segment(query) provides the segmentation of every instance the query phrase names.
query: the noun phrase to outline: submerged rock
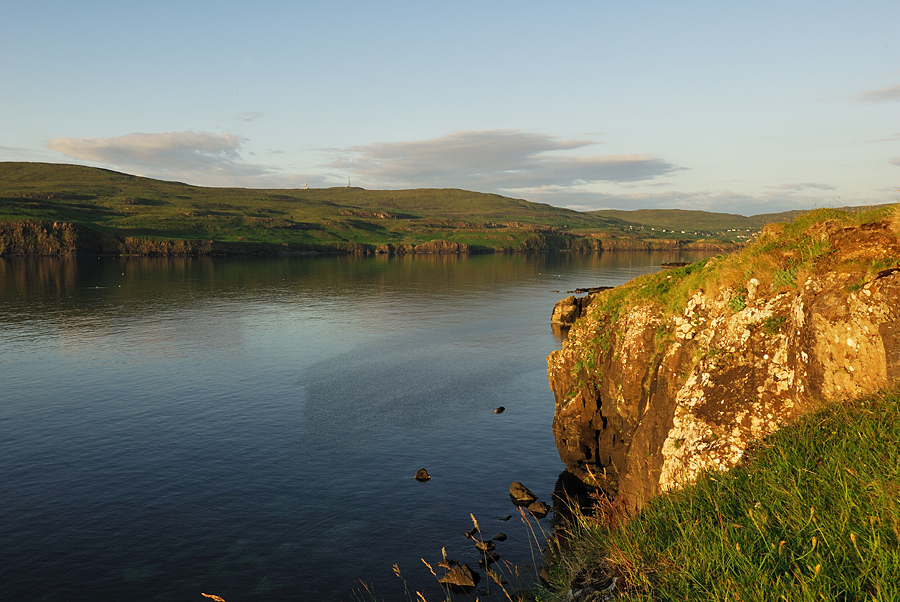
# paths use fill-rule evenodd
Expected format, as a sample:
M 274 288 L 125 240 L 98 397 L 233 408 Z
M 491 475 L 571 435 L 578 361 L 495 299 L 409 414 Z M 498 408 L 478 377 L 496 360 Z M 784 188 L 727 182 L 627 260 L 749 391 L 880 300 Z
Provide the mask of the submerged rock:
M 504 406 L 500 406 L 495 409 L 494 408 L 494 413 L 498 414 L 503 412 L 505 411 L 505 407 Z

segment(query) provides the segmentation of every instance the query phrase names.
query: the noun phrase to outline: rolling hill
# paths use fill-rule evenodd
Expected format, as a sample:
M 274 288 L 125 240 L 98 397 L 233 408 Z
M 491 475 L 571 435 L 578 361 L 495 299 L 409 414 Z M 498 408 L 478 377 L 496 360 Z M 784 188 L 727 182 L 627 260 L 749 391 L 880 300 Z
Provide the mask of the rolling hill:
M 0 166 L 0 254 L 58 253 L 75 251 L 123 253 L 223 252 L 502 252 L 565 249 L 582 250 L 668 248 L 689 245 L 735 245 L 765 222 L 737 215 L 657 210 L 580 212 L 498 195 L 451 189 L 371 190 L 347 187 L 318 189 L 259 189 L 202 187 L 135 176 L 99 168 L 61 164 L 2 162 Z M 775 214 L 768 221 L 787 221 L 793 214 Z

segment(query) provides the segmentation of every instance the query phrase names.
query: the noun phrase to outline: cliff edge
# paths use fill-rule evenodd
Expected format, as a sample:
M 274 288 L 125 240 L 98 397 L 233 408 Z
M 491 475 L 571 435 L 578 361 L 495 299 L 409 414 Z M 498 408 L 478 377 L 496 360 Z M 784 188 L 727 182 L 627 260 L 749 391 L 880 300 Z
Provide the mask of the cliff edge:
M 825 402 L 857 397 L 892 384 L 900 374 L 900 215 L 892 205 L 862 214 L 818 209 L 791 223 L 767 226 L 754 244 L 737 253 L 636 279 L 625 285 L 592 295 L 579 311 L 562 348 L 548 357 L 548 378 L 557 402 L 553 428 L 561 459 L 576 476 L 625 499 L 636 508 L 658 493 L 693 481 L 702 471 L 734 467 L 750 444 Z

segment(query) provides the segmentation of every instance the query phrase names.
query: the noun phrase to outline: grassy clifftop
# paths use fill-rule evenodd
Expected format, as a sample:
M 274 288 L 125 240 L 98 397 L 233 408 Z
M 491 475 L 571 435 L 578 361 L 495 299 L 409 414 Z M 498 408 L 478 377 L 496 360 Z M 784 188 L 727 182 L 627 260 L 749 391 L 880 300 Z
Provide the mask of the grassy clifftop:
M 203 187 L 139 177 L 102 169 L 71 165 L 0 162 L 0 227 L 13 222 L 39 224 L 65 222 L 127 243 L 121 252 L 139 252 L 143 249 L 172 247 L 179 240 L 182 249 L 215 249 L 218 253 L 241 248 L 358 252 L 410 252 L 424 244 L 423 250 L 507 251 L 565 249 L 666 248 L 703 241 L 717 246 L 742 242 L 725 228 L 698 233 L 662 232 L 618 216 L 579 212 L 497 195 L 453 189 L 365 190 L 358 188 L 296 189 L 283 190 Z M 7 249 L 28 247 L 25 239 L 6 245 Z

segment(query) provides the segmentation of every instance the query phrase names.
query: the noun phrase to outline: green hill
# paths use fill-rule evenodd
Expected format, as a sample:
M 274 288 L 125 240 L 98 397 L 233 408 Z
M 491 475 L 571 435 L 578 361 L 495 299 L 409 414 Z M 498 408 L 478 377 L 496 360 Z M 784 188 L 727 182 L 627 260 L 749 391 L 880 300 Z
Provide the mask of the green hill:
M 211 188 L 140 177 L 98 168 L 60 164 L 1 162 L 0 167 L 0 254 L 87 252 L 137 253 L 295 251 L 354 252 L 472 252 L 672 248 L 692 244 L 724 247 L 746 241 L 749 218 L 700 212 L 660 211 L 620 211 L 580 212 L 503 196 L 452 189 L 374 190 L 347 187 L 319 189 L 280 189 Z M 739 226 L 744 232 L 726 231 Z

